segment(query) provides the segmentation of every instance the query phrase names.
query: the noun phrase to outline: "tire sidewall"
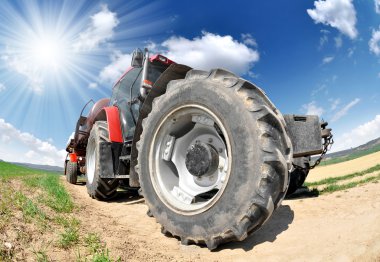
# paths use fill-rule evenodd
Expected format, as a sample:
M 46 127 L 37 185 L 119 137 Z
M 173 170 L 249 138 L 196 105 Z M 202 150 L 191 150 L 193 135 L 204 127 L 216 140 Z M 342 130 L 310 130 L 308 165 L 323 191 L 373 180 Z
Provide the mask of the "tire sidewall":
M 69 183 L 74 184 L 76 184 L 77 180 L 78 171 L 77 164 L 78 163 L 74 162 L 68 161 L 66 165 L 66 179 Z
M 95 153 L 94 158 L 95 156 L 95 160 L 94 176 L 92 182 L 89 181 L 87 173 L 86 176 L 86 185 L 88 193 L 92 198 L 96 197 L 96 189 L 99 187 L 98 182 L 100 178 L 99 175 L 99 170 L 98 166 L 99 162 L 99 136 L 98 136 L 96 131 L 97 125 L 94 125 L 90 133 L 86 150 L 86 166 L 88 166 L 88 162 L 87 162 L 89 158 L 88 155 L 93 153 L 88 151 L 92 149 L 89 149 L 88 144 L 93 143 L 95 144 L 94 149 Z

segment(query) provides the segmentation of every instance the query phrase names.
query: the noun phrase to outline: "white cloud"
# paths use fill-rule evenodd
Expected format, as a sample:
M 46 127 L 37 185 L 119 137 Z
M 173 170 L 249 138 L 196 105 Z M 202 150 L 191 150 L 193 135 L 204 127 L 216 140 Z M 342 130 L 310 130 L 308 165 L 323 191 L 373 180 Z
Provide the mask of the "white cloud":
M 94 49 L 111 39 L 114 35 L 114 29 L 119 23 L 116 13 L 112 12 L 108 9 L 107 5 L 102 5 L 102 10 L 91 17 L 91 22 L 86 30 L 79 35 L 79 38 L 73 45 L 74 50 L 79 51 L 89 51 Z
M 328 57 L 324 57 L 322 61 L 323 64 L 327 64 L 333 61 L 335 57 L 333 56 L 326 56 Z
M 0 83 L 0 92 L 4 91 L 5 89 L 6 91 L 6 86 L 4 84 Z
M 349 48 L 348 51 L 348 57 L 352 57 L 352 56 L 354 53 L 356 48 L 354 46 L 353 48 Z
M 1 149 L 7 149 L 7 144 L 12 143 L 11 147 L 19 149 L 20 148 L 26 148 L 25 151 L 15 155 L 12 155 L 12 150 L 8 150 L 5 154 L 0 154 L 0 158 L 4 159 L 4 160 L 21 162 L 26 161 L 23 156 L 27 157 L 29 163 L 62 166 L 66 155 L 66 150 L 59 150 L 54 146 L 47 141 L 43 141 L 35 137 L 31 133 L 22 132 L 10 124 L 4 121 L 6 120 L 0 118 L 0 132 L 2 135 L 2 142 Z
M 314 2 L 315 9 L 307 9 L 307 12 L 312 19 L 313 19 L 315 23 L 321 23 L 333 27 L 337 29 L 342 33 L 348 36 L 352 39 L 356 38 L 358 34 L 356 27 L 356 21 L 357 21 L 355 8 L 351 0 L 319 0 Z
M 185 64 L 197 69 L 209 70 L 213 68 L 224 68 L 233 72 L 239 75 L 248 74 L 252 68 L 253 64 L 259 61 L 259 52 L 255 48 L 257 44 L 250 34 L 246 34 L 242 35 L 242 42 L 238 41 L 229 35 L 223 36 L 207 32 L 202 32 L 202 36 L 189 39 L 178 36 L 173 36 L 160 44 L 150 43 L 150 46 L 156 47 L 156 51 L 160 52 L 177 63 Z
M 320 39 L 319 49 L 323 49 L 322 48 L 328 41 L 328 36 L 325 34 L 323 34 L 320 38 Z
M 316 115 L 320 116 L 324 113 L 324 109 L 321 107 L 317 105 L 316 101 L 313 101 L 311 102 L 302 106 L 304 111 L 306 115 Z
M 376 55 L 380 55 L 380 44 L 379 46 L 380 38 L 380 26 L 378 31 L 374 30 L 372 32 L 372 37 L 369 42 L 370 51 L 374 53 Z
M 246 33 L 248 34 L 244 34 L 240 35 L 242 36 L 243 43 L 248 46 L 256 47 L 258 46 L 256 40 L 251 36 L 253 35 Z
M 328 43 L 329 39 L 328 35 L 330 34 L 330 31 L 322 29 L 322 30 L 319 31 L 323 34 L 322 35 L 320 38 L 319 49 L 322 49 L 324 45 Z
M 331 111 L 332 111 L 336 110 L 338 106 L 341 102 L 342 101 L 338 98 L 339 99 L 332 99 L 328 100 L 331 102 Z
M 94 82 L 90 83 L 89 82 L 88 88 L 92 89 L 96 89 L 98 86 L 98 84 Z
M 342 150 L 347 149 L 361 145 L 371 140 L 378 138 L 380 135 L 380 115 L 376 115 L 374 119 L 366 123 L 362 124 L 348 132 L 345 133 L 340 136 L 334 137 L 335 142 L 332 148 L 333 151 L 338 151 Z
M 118 51 L 114 51 L 114 52 L 111 56 L 111 63 L 102 69 L 99 76 L 101 82 L 110 83 L 114 83 L 118 80 L 131 64 L 131 60 L 132 56 L 129 54 L 123 54 L 122 52 Z
M 375 8 L 375 12 L 379 14 L 380 14 L 380 0 L 374 0 Z
M 15 54 L 10 50 L 6 50 L 7 54 L 8 55 L 3 55 L 1 58 L 9 69 L 23 76 L 27 79 L 28 85 L 35 93 L 41 93 L 43 89 L 43 80 L 42 73 L 29 61 L 16 54 Z
M 33 150 L 29 150 L 25 155 L 28 159 L 32 159 L 37 157 L 37 155 Z
M 1 136 L 1 140 L 2 142 L 7 144 L 8 143 L 9 143 L 11 139 L 10 136 L 3 134 Z
M 252 77 L 257 75 L 250 71 L 253 64 L 259 60 L 259 52 L 250 47 L 258 47 L 255 39 L 249 34 L 242 34 L 242 42 L 239 42 L 228 35 L 222 36 L 206 32 L 202 32 L 202 36 L 194 38 L 190 40 L 183 37 L 179 37 L 173 36 L 159 44 L 151 41 L 147 42 L 147 48 L 152 52 L 160 53 L 165 56 L 178 63 L 185 64 L 197 69 L 209 70 L 213 68 L 224 68 L 230 70 L 238 75 L 247 74 Z M 130 65 L 132 56 L 129 54 L 125 54 L 117 50 L 111 55 L 111 63 L 102 69 L 99 75 L 100 82 L 114 83 L 126 70 Z
M 326 95 L 327 95 L 329 91 L 327 85 L 325 84 L 323 84 L 321 85 L 317 88 L 313 90 L 312 89 L 311 96 L 314 97 L 318 94 L 321 93 L 322 93 Z
M 343 42 L 343 40 L 341 36 L 336 37 L 334 38 L 335 42 L 335 47 L 339 49 L 341 46 L 342 48 Z
M 335 113 L 331 119 L 331 122 L 335 122 L 347 114 L 350 109 L 354 106 L 360 102 L 360 100 L 359 98 L 355 98 L 355 99 L 342 108 L 342 109 Z

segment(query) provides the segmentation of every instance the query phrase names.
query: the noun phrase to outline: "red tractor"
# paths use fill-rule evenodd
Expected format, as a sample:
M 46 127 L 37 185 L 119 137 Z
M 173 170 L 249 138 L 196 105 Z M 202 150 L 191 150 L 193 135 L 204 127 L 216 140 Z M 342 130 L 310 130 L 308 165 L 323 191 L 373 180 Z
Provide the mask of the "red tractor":
M 149 208 L 149 212 L 162 226 L 163 233 L 179 237 L 183 244 L 200 244 L 212 249 L 225 242 L 244 240 L 248 234 L 260 228 L 279 205 L 289 190 L 293 192 L 303 184 L 309 169 L 309 159 L 311 155 L 325 153 L 331 141 L 331 129 L 326 129 L 327 122 L 322 124 L 317 116 L 282 115 L 260 88 L 228 71 L 221 69 L 208 71 L 195 70 L 185 65 L 178 64 L 161 55 L 150 56 L 147 50 L 134 50 L 131 66 L 114 85 L 111 100 L 105 99 L 96 102 L 87 117 L 80 115 L 74 136 L 69 143 L 67 148 L 71 161 L 67 161 L 66 175 L 71 177 L 74 171 L 86 173 L 86 183 L 88 194 L 93 198 L 104 200 L 112 198 L 121 184 L 140 190 Z

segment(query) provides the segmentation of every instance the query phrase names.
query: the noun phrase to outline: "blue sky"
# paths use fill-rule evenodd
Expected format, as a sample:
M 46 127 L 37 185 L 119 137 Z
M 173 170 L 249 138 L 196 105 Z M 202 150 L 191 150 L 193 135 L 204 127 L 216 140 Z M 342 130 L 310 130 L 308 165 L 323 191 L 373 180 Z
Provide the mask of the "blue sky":
M 154 52 L 159 52 L 178 62 L 200 69 L 220 67 L 226 68 L 259 85 L 283 113 L 308 114 L 317 114 L 329 122 L 334 131 L 335 139 L 334 151 L 356 146 L 380 136 L 380 0 L 262 1 L 125 1 L 10 1 L 2 0 L 0 8 L 0 159 L 4 160 L 56 165 L 62 165 L 65 154 L 64 149 L 68 138 L 73 130 L 81 108 L 89 100 L 110 96 L 112 84 L 130 64 L 130 52 L 137 47 L 148 47 Z

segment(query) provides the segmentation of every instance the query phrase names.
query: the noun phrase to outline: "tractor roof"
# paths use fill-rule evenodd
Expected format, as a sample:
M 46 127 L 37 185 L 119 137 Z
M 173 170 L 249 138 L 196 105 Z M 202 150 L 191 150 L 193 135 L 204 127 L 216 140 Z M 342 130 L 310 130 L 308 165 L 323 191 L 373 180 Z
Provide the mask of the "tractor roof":
M 149 59 L 151 63 L 159 62 L 160 63 L 169 66 L 172 64 L 175 64 L 175 62 L 164 56 L 160 54 L 157 54 L 149 57 L 151 58 Z M 133 67 L 129 67 L 123 74 L 115 83 L 114 86 L 118 84 L 123 78 Z

